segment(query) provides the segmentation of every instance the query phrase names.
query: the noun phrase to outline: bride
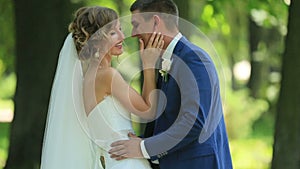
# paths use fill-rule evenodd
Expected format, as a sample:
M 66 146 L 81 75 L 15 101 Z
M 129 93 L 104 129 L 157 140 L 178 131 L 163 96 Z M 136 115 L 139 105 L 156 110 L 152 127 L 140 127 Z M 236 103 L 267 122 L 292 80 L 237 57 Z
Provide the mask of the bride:
M 142 95 L 140 95 L 128 85 L 117 70 L 111 67 L 111 60 L 113 55 L 119 55 L 123 53 L 123 49 L 122 45 L 124 38 L 116 12 L 108 8 L 96 6 L 79 8 L 76 12 L 74 21 L 69 26 L 70 33 L 67 37 L 61 50 L 55 77 L 52 89 L 47 122 L 45 133 L 41 163 L 41 169 L 64 169 L 68 168 L 77 169 L 103 169 L 103 165 L 107 169 L 150 169 L 151 167 L 146 159 L 127 159 L 119 161 L 112 159 L 108 153 L 111 143 L 117 140 L 124 139 L 128 139 L 128 133 L 133 131 L 130 119 L 130 112 L 144 119 L 153 119 L 155 116 L 155 105 L 156 91 L 154 67 L 155 63 L 161 52 L 160 48 L 164 45 L 163 38 L 160 34 L 153 33 L 146 47 L 141 40 L 140 42 L 141 49 L 140 53 L 144 69 L 144 83 Z

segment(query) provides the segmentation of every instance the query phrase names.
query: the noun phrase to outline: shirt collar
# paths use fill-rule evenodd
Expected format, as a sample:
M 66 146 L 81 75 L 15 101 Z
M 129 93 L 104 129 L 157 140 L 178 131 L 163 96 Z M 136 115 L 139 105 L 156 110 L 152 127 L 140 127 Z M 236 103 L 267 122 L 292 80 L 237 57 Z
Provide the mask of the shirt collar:
M 176 45 L 182 36 L 183 35 L 179 32 L 173 39 L 168 46 L 162 56 L 163 59 L 170 59 L 172 55 Z

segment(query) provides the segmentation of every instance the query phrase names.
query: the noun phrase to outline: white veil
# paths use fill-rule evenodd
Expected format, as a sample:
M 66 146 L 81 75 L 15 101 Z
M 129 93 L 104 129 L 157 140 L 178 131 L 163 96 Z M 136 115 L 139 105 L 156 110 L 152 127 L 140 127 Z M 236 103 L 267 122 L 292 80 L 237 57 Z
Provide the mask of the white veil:
M 88 169 L 92 168 L 95 160 L 94 153 L 92 148 L 93 144 L 83 126 L 86 120 L 80 120 L 85 117 L 81 91 L 82 83 L 82 67 L 76 51 L 75 45 L 71 34 L 69 34 L 66 39 L 60 53 L 55 78 L 53 83 L 49 107 L 46 127 L 45 131 L 42 155 L 41 164 L 41 169 Z

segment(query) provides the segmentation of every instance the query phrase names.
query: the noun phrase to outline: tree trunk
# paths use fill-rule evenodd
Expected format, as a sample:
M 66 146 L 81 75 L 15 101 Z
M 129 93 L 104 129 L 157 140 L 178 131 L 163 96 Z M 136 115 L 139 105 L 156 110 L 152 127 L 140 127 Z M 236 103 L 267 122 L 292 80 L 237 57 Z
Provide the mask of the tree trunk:
M 118 11 L 121 16 L 124 12 L 124 7 L 125 5 L 123 0 L 115 0 Z M 128 9 L 127 9 L 128 11 L 130 10 Z
M 174 0 L 174 1 L 178 7 L 179 13 L 179 15 L 180 17 L 189 21 L 190 19 L 190 11 L 189 13 L 190 7 L 190 0 L 184 0 L 186 1 L 180 0 Z
M 266 98 L 266 92 L 267 88 L 271 82 L 269 80 L 269 74 L 273 71 L 275 72 L 277 67 L 276 60 L 281 59 L 284 44 L 283 37 L 279 30 L 278 26 L 274 25 L 270 27 L 257 25 L 257 23 L 253 21 L 249 15 L 249 39 L 250 51 L 251 71 L 251 75 L 248 84 L 250 91 L 250 95 L 255 98 Z
M 266 80 L 268 76 L 268 65 L 267 58 L 268 53 L 263 50 L 262 48 L 266 49 L 266 43 L 267 39 L 264 38 L 264 34 L 268 33 L 263 29 L 265 28 L 258 26 L 249 16 L 249 37 L 250 53 L 251 71 L 251 75 L 248 84 L 248 86 L 250 90 L 250 95 L 255 98 L 261 98 L 262 96 L 263 90 L 266 85 L 267 81 Z
M 230 26 L 230 32 L 227 36 L 225 33 L 223 37 L 222 35 L 224 46 L 226 46 L 226 50 L 228 58 L 227 58 L 231 73 L 231 89 L 234 90 L 238 90 L 242 88 L 240 87 L 243 87 L 239 82 L 234 73 L 234 65 L 239 61 L 246 58 L 244 57 L 246 56 L 241 56 L 247 51 L 243 51 L 243 44 L 240 42 L 243 40 L 232 40 L 235 39 L 247 39 L 248 33 L 246 25 L 248 24 L 247 15 L 247 2 L 245 1 L 232 1 L 228 2 L 214 1 L 215 3 L 216 9 L 220 8 L 221 5 L 225 17 L 227 21 Z M 238 6 L 238 8 L 235 7 Z
M 296 8 L 300 7 L 300 1 L 292 1 L 289 9 L 288 32 L 285 45 L 285 50 L 282 61 L 282 77 L 280 94 L 278 102 L 276 122 L 274 142 L 274 147 L 272 163 L 272 169 L 299 169 L 300 167 L 300 125 L 299 121 L 300 117 L 300 106 L 299 102 L 300 98 L 300 78 L 300 58 L 299 56 L 300 50 L 299 46 L 300 42 L 299 35 L 300 37 L 300 30 L 299 32 L 300 22 L 299 18 L 300 16 L 300 10 Z
M 188 0 L 174 0 L 174 1 L 178 7 L 180 20 L 180 22 L 182 18 L 183 19 L 187 21 L 191 22 L 191 18 L 189 17 L 191 17 L 190 13 L 189 9 L 190 11 L 190 2 L 192 1 Z M 187 27 L 185 23 L 179 22 L 179 28 L 182 33 L 187 37 L 190 37 L 190 30 L 187 30 L 191 27 Z
M 16 45 L 16 63 L 17 85 L 16 91 L 14 99 L 15 103 L 15 114 L 11 127 L 9 155 L 5 169 L 35 169 L 39 168 L 43 135 L 51 87 L 57 60 L 60 48 L 67 33 L 67 28 L 72 12 L 69 10 L 71 6 L 69 0 L 51 0 L 45 1 L 35 0 L 29 1 L 19 0 L 15 0 L 15 9 Z

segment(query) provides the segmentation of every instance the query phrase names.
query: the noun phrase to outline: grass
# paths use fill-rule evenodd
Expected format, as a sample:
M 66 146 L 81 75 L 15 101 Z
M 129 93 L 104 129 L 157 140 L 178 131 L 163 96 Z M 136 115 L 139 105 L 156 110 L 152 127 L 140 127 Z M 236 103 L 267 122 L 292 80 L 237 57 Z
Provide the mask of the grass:
M 231 154 L 232 154 L 233 167 L 236 169 L 268 169 L 270 168 L 270 164 L 272 157 L 272 146 L 267 142 L 261 139 L 256 138 L 252 139 L 250 138 L 248 139 L 244 139 L 234 140 L 230 141 Z
M 273 144 L 274 122 L 274 117 L 269 113 L 265 113 L 257 120 L 256 120 L 252 127 L 252 133 L 248 137 L 232 140 L 230 140 L 230 145 L 232 156 L 233 164 L 235 169 L 269 169 L 271 165 L 272 156 L 273 150 Z

